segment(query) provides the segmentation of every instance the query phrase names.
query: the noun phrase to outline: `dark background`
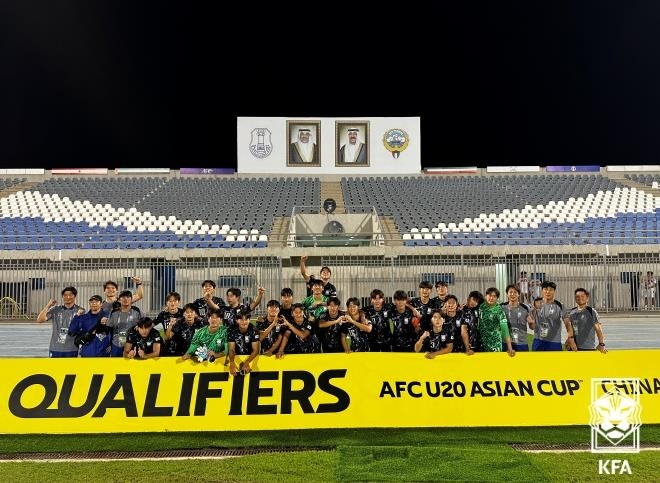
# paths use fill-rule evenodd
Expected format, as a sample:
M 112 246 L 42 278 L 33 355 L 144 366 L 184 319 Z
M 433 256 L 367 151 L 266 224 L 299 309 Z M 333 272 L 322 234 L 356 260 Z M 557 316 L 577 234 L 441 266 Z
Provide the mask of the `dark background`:
M 423 2 L 379 2 L 366 5 L 354 2 L 231 3 L 227 2 L 43 1 L 16 0 L 0 3 L 0 159 L 5 167 L 236 167 L 236 116 L 311 116 L 315 117 L 422 116 L 422 166 L 658 163 L 660 116 L 660 3 L 652 1 L 497 1 Z

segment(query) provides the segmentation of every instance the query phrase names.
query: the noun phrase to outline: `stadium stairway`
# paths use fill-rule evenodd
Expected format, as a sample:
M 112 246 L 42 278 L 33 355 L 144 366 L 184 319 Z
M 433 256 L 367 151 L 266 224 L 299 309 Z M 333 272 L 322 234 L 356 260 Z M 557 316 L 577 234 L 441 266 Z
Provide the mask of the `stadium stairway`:
M 30 182 L 27 181 L 17 184 L 3 190 L 0 190 L 0 198 L 7 197 L 19 191 L 26 191 L 31 190 L 31 188 L 37 185 L 41 184 L 41 182 Z
M 274 217 L 273 219 L 272 226 L 269 239 L 269 246 L 274 247 L 285 247 L 288 238 L 290 226 L 290 217 Z
M 656 189 L 652 187 L 631 179 L 625 178 L 618 178 L 615 180 L 630 188 L 635 188 L 640 191 L 653 195 L 655 197 L 660 197 L 660 189 Z
M 379 217 L 383 231 L 386 246 L 403 246 L 403 241 L 400 232 L 393 217 L 391 216 L 383 216 L 379 216 Z
M 335 213 L 341 214 L 346 213 L 344 200 L 342 191 L 341 186 L 339 182 L 321 182 L 320 194 L 321 202 L 322 204 L 325 199 L 331 198 L 335 200 L 336 206 Z

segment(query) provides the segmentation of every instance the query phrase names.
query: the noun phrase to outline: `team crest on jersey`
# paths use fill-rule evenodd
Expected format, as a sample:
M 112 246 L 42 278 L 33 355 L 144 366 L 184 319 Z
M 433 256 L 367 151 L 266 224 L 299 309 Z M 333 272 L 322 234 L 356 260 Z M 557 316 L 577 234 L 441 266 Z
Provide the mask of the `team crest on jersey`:
M 386 149 L 392 154 L 393 158 L 397 159 L 401 153 L 408 147 L 409 141 L 409 136 L 407 132 L 401 129 L 395 128 L 393 129 L 387 130 L 383 136 L 383 143 Z
M 269 129 L 265 128 L 254 128 L 251 133 L 251 138 L 249 148 L 252 155 L 258 158 L 267 158 L 271 153 L 273 148 L 271 140 L 271 133 Z

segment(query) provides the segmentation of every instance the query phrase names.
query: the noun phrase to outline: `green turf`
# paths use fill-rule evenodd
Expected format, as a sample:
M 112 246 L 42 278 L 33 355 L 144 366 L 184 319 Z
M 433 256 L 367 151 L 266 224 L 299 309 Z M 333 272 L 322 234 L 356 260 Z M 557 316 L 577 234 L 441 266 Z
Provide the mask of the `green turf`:
M 340 446 L 359 446 L 370 445 L 377 441 L 380 446 L 412 446 L 423 445 L 427 446 L 455 444 L 563 443 L 588 445 L 590 441 L 590 430 L 588 426 L 568 426 L 560 427 L 476 428 L 400 428 L 322 429 L 276 431 L 231 431 L 227 432 L 163 433 L 71 435 L 0 435 L 0 453 L 63 451 L 142 451 L 172 449 L 215 448 L 241 448 L 266 447 L 270 448 L 313 447 L 334 448 Z M 660 444 L 660 425 L 643 425 L 640 430 L 640 441 Z
M 524 453 L 511 448 L 510 443 L 564 443 L 589 445 L 590 431 L 587 426 L 571 427 L 511 428 L 472 428 L 354 429 L 189 433 L 158 433 L 87 435 L 0 435 L 0 452 L 103 451 L 158 450 L 184 448 L 327 447 L 330 451 L 306 451 L 298 453 L 265 454 L 222 460 L 144 462 L 137 465 L 129 465 L 125 462 L 81 463 L 9 463 L 0 464 L 0 471 L 7 481 L 42 481 L 45 470 L 50 482 L 105 481 L 242 481 L 399 481 L 588 481 L 604 478 L 598 472 L 598 458 L 629 459 L 633 477 L 627 477 L 627 481 L 657 481 L 658 452 L 652 451 L 629 455 L 598 455 L 587 452 L 542 454 Z M 660 444 L 660 425 L 643 425 L 639 439 L 645 443 Z M 140 467 L 141 474 L 125 473 L 132 467 Z
M 126 482 L 137 483 L 175 482 L 268 482 L 307 483 L 337 481 L 335 472 L 337 456 L 335 452 L 315 452 L 255 455 L 219 460 L 148 461 L 138 463 L 118 461 L 114 462 L 82 463 L 63 462 L 55 463 L 1 463 L 0 472 L 7 482 L 56 482 L 79 483 Z

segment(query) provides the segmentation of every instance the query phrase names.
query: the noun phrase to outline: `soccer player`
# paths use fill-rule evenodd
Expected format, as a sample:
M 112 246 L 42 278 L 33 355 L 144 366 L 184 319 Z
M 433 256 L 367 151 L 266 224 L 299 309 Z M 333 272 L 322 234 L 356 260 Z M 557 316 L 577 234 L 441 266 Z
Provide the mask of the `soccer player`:
M 503 341 L 506 345 L 507 353 L 512 357 L 516 354 L 512 346 L 511 339 L 508 328 L 508 322 L 505 314 L 501 306 L 497 303 L 500 293 L 496 287 L 491 287 L 486 290 L 485 302 L 480 307 L 479 331 L 481 339 L 482 347 L 485 352 L 502 352 L 503 346 Z
M 517 351 L 529 351 L 527 340 L 527 320 L 530 310 L 528 306 L 520 302 L 521 291 L 513 283 L 506 287 L 507 302 L 502 303 L 501 306 L 504 312 L 508 322 L 509 330 L 514 350 Z
M 229 371 L 234 377 L 240 372 L 241 375 L 245 375 L 251 371 L 250 363 L 259 355 L 259 333 L 251 323 L 249 312 L 239 312 L 237 315 L 237 322 L 235 326 L 228 328 L 228 333 L 227 337 L 229 349 Z M 235 359 L 235 355 L 247 355 L 249 356 L 245 361 L 241 362 L 239 367 L 236 366 Z
M 329 267 L 323 266 L 320 271 L 320 278 L 322 285 L 322 294 L 326 297 L 337 297 L 337 291 L 335 286 L 329 282 L 331 275 L 331 271 Z M 309 256 L 301 256 L 300 269 L 301 274 L 307 283 L 307 296 L 312 295 L 313 291 L 312 283 L 315 278 L 306 273 L 306 267 L 305 263 Z
M 195 332 L 204 326 L 203 322 L 196 312 L 196 306 L 192 303 L 184 305 L 183 312 L 183 317 L 175 319 L 167 325 L 167 329 L 165 335 L 166 340 L 165 345 L 167 349 L 162 355 L 177 356 L 181 356 L 185 354 L 190 346 Z
M 117 294 L 118 294 L 118 287 L 117 283 L 111 280 L 109 280 L 104 283 L 103 291 L 104 290 L 105 299 L 102 304 L 102 310 L 107 314 L 120 306 Z M 144 290 L 142 281 L 139 277 L 133 276 L 131 278 L 136 288 L 136 293 L 132 297 L 132 304 L 142 299 L 144 295 Z
M 327 311 L 321 314 L 318 320 L 318 332 L 323 353 L 334 353 L 343 352 L 343 348 L 341 338 L 341 327 L 346 321 L 345 312 L 340 310 L 341 301 L 336 297 L 330 297 L 327 303 Z
M 435 283 L 436 292 L 437 296 L 432 299 L 433 304 L 432 308 L 442 310 L 445 301 L 448 294 L 448 286 L 447 282 L 443 281 L 439 281 Z
M 179 308 L 181 297 L 179 293 L 175 292 L 169 292 L 166 297 L 166 305 L 165 310 L 161 311 L 154 320 L 154 328 L 161 324 L 164 331 L 167 331 L 168 326 L 177 320 L 182 318 L 184 314 L 184 309 Z M 197 310 L 195 306 L 195 313 Z
M 218 309 L 211 309 L 208 313 L 208 325 L 196 331 L 191 342 L 190 346 L 187 351 L 181 358 L 186 361 L 196 355 L 199 349 L 204 349 L 206 353 L 206 360 L 213 362 L 218 358 L 225 355 L 227 346 L 227 328 L 222 325 L 222 312 Z
M 598 350 L 603 353 L 607 353 L 605 346 L 603 330 L 597 311 L 589 305 L 589 292 L 583 288 L 577 288 L 574 293 L 576 306 L 569 311 L 564 318 L 564 322 L 570 324 L 573 329 L 574 341 L 577 348 L 571 350 Z M 598 338 L 598 344 L 595 343 L 596 337 Z M 569 340 L 566 341 L 568 347 Z
M 239 288 L 233 287 L 226 290 L 227 304 L 220 307 L 223 313 L 223 323 L 228 329 L 236 325 L 237 321 L 237 314 L 240 312 L 244 312 L 251 313 L 260 303 L 265 291 L 264 287 L 259 287 L 257 295 L 249 305 L 241 303 L 241 296 L 242 292 Z
M 461 329 L 461 338 L 466 349 L 465 352 L 468 355 L 473 355 L 475 351 L 482 351 L 482 346 L 479 331 L 479 308 L 484 301 L 484 297 L 480 292 L 475 290 L 470 292 L 467 298 L 465 306 L 461 310 L 462 314 Z
M 360 304 L 358 298 L 353 297 L 348 299 L 347 304 L 347 309 L 341 329 L 341 343 L 345 353 L 356 352 L 368 352 L 370 348 L 368 334 L 372 329 L 370 321 L 365 318 L 364 314 L 360 309 Z M 350 336 L 350 347 L 347 339 Z
M 286 287 L 281 290 L 280 309 L 280 315 L 281 315 L 291 322 L 293 321 L 292 311 L 293 299 L 293 292 L 291 288 Z
M 312 290 L 312 295 L 305 298 L 302 304 L 304 306 L 307 319 L 311 321 L 315 321 L 319 318 L 321 314 L 327 310 L 327 305 L 328 297 L 323 294 L 323 285 L 321 280 L 315 279 L 311 282 Z
M 196 305 L 198 313 L 207 324 L 208 322 L 208 312 L 212 309 L 217 310 L 222 306 L 226 305 L 223 299 L 214 295 L 216 287 L 216 283 L 211 280 L 204 280 L 201 285 L 202 289 L 202 297 L 197 299 L 192 303 Z
M 284 323 L 285 317 L 280 314 L 280 303 L 274 299 L 267 302 L 267 313 L 266 317 L 259 317 L 257 320 L 257 328 L 259 335 L 260 347 L 262 354 L 269 356 L 273 355 L 277 350 L 282 342 L 285 327 Z
M 55 299 L 51 299 L 38 315 L 36 322 L 41 323 L 48 321 L 52 321 L 52 332 L 49 347 L 49 358 L 78 357 L 78 347 L 75 345 L 73 336 L 69 334 L 69 330 L 72 319 L 81 309 L 84 312 L 83 308 L 76 304 L 77 289 L 71 285 L 61 290 L 62 304 L 58 306 Z
M 305 316 L 304 306 L 299 303 L 295 303 L 292 307 L 293 322 L 285 321 L 284 323 L 288 330 L 285 332 L 283 340 L 277 353 L 277 358 L 282 358 L 285 354 L 294 354 L 320 352 L 320 343 L 314 332 L 314 327 Z
M 453 350 L 453 345 L 455 337 L 455 332 L 454 325 L 443 318 L 441 311 L 436 309 L 433 313 L 431 319 L 432 327 L 430 331 L 424 331 L 415 344 L 414 348 L 415 352 L 426 352 L 425 357 L 431 359 L 435 358 L 436 356 L 451 353 Z
M 160 333 L 154 328 L 152 319 L 148 317 L 142 317 L 137 322 L 136 326 L 129 330 L 123 353 L 124 357 L 131 359 L 145 359 L 159 357 L 162 340 Z
M 417 339 L 416 331 L 413 325 L 413 312 L 407 305 L 407 296 L 404 290 L 396 290 L 393 296 L 395 307 L 389 315 L 389 321 L 393 324 L 392 347 L 392 352 L 413 352 L 415 343 Z
M 395 310 L 394 305 L 390 303 L 385 303 L 384 298 L 384 292 L 379 289 L 373 289 L 370 295 L 372 304 L 364 308 L 365 317 L 371 322 L 372 329 L 369 334 L 370 352 L 391 352 L 391 343 L 392 333 L 390 325 L 389 317 L 392 311 Z
M 428 281 L 421 281 L 419 284 L 419 297 L 412 298 L 409 302 L 410 306 L 417 310 L 417 314 L 415 316 L 420 318 L 419 331 L 427 331 L 431 330 L 431 319 L 433 311 L 436 306 L 436 301 L 430 298 L 431 291 L 434 286 Z
M 462 311 L 458 310 L 458 298 L 452 294 L 448 294 L 445 298 L 443 309 L 434 309 L 434 311 L 440 311 L 445 324 L 450 324 L 453 328 L 453 339 L 452 352 L 466 352 L 466 348 L 462 338 L 462 331 L 464 315 Z

